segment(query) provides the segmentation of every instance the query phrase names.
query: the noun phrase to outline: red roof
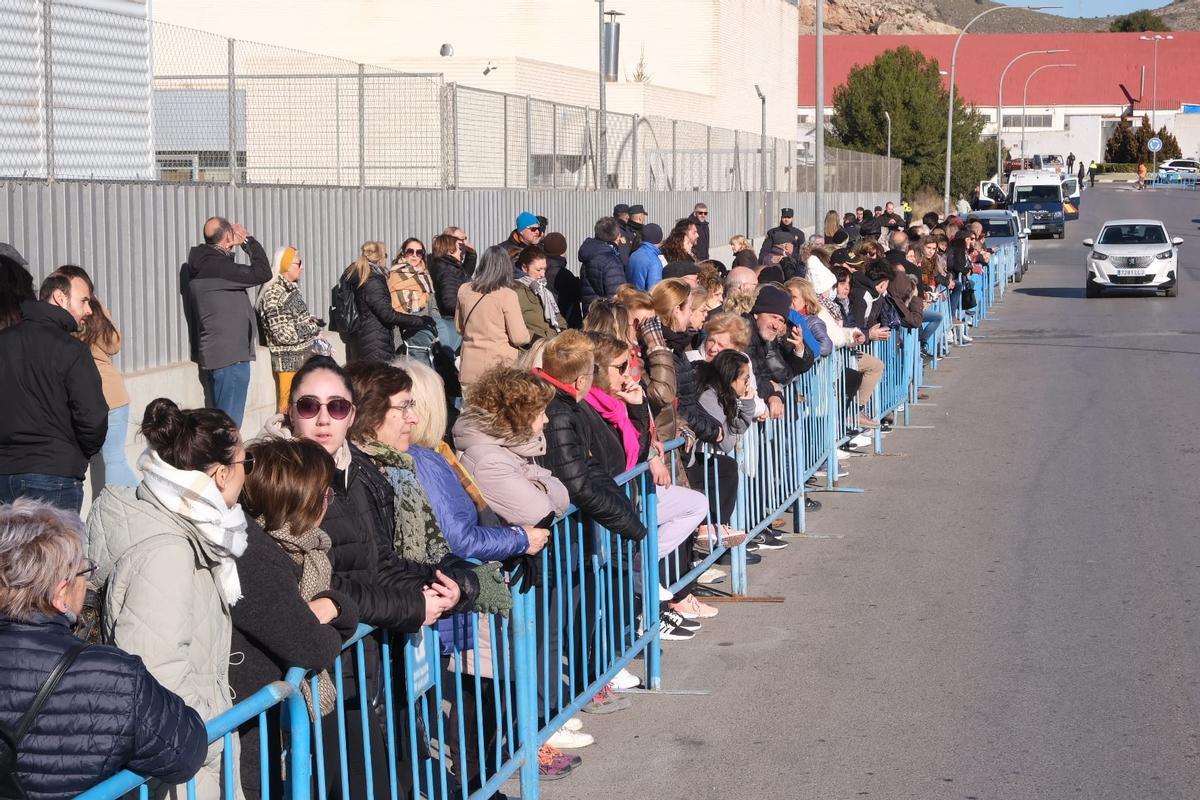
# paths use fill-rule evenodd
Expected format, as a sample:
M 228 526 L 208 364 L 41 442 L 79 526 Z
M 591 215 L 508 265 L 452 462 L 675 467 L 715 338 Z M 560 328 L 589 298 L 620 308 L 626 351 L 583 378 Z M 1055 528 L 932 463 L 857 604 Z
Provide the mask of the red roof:
M 1082 106 L 1127 104 L 1118 84 L 1124 84 L 1136 99 L 1140 88 L 1142 65 L 1146 65 L 1144 96 L 1137 108 L 1149 110 L 1153 88 L 1153 43 L 1139 40 L 1139 33 L 966 34 L 960 44 L 956 69 L 956 91 L 969 103 L 995 107 L 997 100 L 997 85 L 1002 69 L 1015 55 L 1032 50 L 1068 48 L 1069 53 L 1025 56 L 1010 68 L 1005 79 L 1005 106 L 1019 105 L 1026 78 L 1041 63 L 1074 63 L 1075 69 L 1044 69 L 1029 86 L 1029 104 Z M 956 35 L 826 35 L 825 40 L 825 104 L 830 105 L 834 88 L 844 83 L 853 66 L 869 64 L 879 53 L 905 45 L 937 60 L 942 70 L 948 71 Z M 1158 43 L 1158 109 L 1178 108 L 1181 103 L 1200 101 L 1200 32 L 1172 32 L 1173 40 Z M 814 106 L 815 36 L 799 37 L 799 107 Z

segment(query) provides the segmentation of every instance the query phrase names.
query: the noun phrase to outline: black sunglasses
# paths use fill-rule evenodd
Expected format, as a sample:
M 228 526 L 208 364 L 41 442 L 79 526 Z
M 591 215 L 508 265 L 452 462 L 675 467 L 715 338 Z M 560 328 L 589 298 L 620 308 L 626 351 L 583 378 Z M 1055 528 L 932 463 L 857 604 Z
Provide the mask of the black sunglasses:
M 316 396 L 306 395 L 297 399 L 293 404 L 297 414 L 302 419 L 311 419 L 317 417 L 322 408 L 327 408 L 330 417 L 336 420 L 346 419 L 354 408 L 353 404 L 350 400 L 340 397 L 334 397 L 325 402 L 320 401 Z
M 404 250 L 404 255 L 413 255 L 424 256 L 425 252 L 423 249 L 417 249 L 409 248 Z

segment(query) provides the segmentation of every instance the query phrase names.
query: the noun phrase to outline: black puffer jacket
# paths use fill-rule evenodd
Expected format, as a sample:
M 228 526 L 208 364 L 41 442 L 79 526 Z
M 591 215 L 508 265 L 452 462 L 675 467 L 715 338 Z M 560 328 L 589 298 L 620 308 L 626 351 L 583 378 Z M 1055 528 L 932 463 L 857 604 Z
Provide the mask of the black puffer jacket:
M 106 437 L 108 408 L 103 395 L 100 376 L 87 346 L 69 334 L 77 328 L 74 318 L 65 310 L 48 302 L 26 301 L 21 306 L 23 321 L 0 332 L 0 385 L 6 388 L 0 396 L 0 474 L 39 473 L 83 479 L 89 459 L 100 450 Z
M 67 800 L 124 768 L 174 784 L 185 782 L 201 768 L 208 751 L 204 720 L 179 697 L 161 686 L 150 674 L 140 659 L 111 646 L 92 646 L 78 655 L 24 738 L 18 758 L 18 775 L 31 800 Z M 60 615 L 24 623 L 0 617 L 0 726 L 13 730 L 59 658 L 79 641 L 70 632 L 66 618 Z
M 547 284 L 555 298 L 569 327 L 575 329 L 582 329 L 583 315 L 581 300 L 582 294 L 581 280 L 568 269 L 566 258 L 559 256 L 547 256 Z
M 646 530 L 637 512 L 621 488 L 617 486 L 603 466 L 597 461 L 589 427 L 580 404 L 571 396 L 556 386 L 556 391 L 546 410 L 549 420 L 545 427 L 547 453 L 536 460 L 565 485 L 572 503 L 585 514 L 615 533 L 627 539 L 639 540 L 645 537 Z
M 453 319 L 457 305 L 457 298 L 458 292 L 462 285 L 470 279 L 464 265 L 452 257 L 448 256 L 440 256 L 429 262 L 429 271 L 431 275 L 438 310 L 442 317 L 448 319 Z
M 814 356 L 806 347 L 802 353 L 797 354 L 788 342 L 779 340 L 767 341 L 763 338 L 752 316 L 746 316 L 751 330 L 751 340 L 746 352 L 751 362 L 759 396 L 765 400 L 771 396 L 782 397 L 782 392 L 774 388 L 774 384 L 784 385 L 812 367 L 815 362 Z
M 699 406 L 699 392 L 694 367 L 685 354 L 691 343 L 692 337 L 688 333 L 665 330 L 664 335 L 673 355 L 676 375 L 676 413 L 683 418 L 700 441 L 715 443 L 721 430 L 721 426 Z
M 585 310 L 595 299 L 611 297 L 615 294 L 619 286 L 627 282 L 624 265 L 615 246 L 611 243 L 588 237 L 580 246 L 578 256 L 581 263 L 581 300 Z
M 357 328 L 347 341 L 351 360 L 367 360 L 388 361 L 395 357 L 393 328 L 400 328 L 405 336 L 423 329 L 436 331 L 436 325 L 431 317 L 406 314 L 393 310 L 385 275 L 381 268 L 372 268 L 367 280 L 355 289 L 357 308 L 360 316 Z

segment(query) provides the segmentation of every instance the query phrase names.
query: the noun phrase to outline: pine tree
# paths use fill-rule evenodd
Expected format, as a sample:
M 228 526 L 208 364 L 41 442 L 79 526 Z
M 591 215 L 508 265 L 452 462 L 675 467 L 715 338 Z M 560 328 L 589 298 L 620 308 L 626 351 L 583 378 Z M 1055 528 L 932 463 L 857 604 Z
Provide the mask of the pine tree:
M 1134 134 L 1134 146 L 1132 162 L 1148 162 L 1152 160 L 1152 155 L 1148 148 L 1148 141 L 1155 136 L 1154 131 L 1150 123 L 1148 115 L 1143 115 L 1141 123 Z
M 1123 115 L 1106 143 L 1105 154 L 1105 163 L 1133 163 L 1136 155 L 1134 136 L 1130 119 Z
M 1175 136 L 1171 133 L 1164 126 L 1159 129 L 1157 136 L 1162 140 L 1162 148 L 1158 155 L 1158 161 L 1162 161 L 1171 159 L 1182 158 L 1182 150 Z

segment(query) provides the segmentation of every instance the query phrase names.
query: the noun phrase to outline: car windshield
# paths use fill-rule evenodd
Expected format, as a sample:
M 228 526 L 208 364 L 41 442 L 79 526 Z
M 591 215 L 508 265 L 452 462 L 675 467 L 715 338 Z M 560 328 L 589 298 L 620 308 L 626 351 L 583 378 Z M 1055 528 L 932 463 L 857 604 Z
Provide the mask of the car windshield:
M 1061 186 L 1054 184 L 1032 185 L 1016 186 L 1015 202 L 1062 202 Z
M 1155 225 L 1132 225 L 1114 225 L 1106 227 L 1103 231 L 1099 240 L 1099 244 L 1118 245 L 1165 244 L 1168 240 L 1162 227 Z
M 981 220 L 984 224 L 986 233 L 988 237 L 1011 237 L 1015 235 L 1013 229 L 1011 220 Z

